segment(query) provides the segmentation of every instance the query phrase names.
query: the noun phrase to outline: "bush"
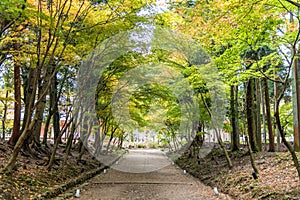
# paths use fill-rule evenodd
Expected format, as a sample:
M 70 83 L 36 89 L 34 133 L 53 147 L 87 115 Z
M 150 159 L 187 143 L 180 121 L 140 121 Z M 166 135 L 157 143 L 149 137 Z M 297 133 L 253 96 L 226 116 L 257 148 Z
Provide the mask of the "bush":
M 155 142 L 150 142 L 148 146 L 149 146 L 149 148 L 155 149 L 159 148 L 159 145 Z
M 160 143 L 158 146 L 158 148 L 165 149 L 163 148 L 168 148 L 170 146 L 166 143 Z
M 145 148 L 146 147 L 145 144 L 138 144 L 137 147 L 140 148 Z
M 133 149 L 134 147 L 134 145 L 129 145 L 128 147 L 129 149 Z

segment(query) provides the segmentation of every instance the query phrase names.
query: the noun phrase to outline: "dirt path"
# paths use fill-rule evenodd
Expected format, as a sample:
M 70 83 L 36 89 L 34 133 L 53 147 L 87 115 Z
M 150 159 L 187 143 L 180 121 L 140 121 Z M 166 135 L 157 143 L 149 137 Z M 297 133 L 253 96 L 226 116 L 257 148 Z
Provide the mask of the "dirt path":
M 204 185 L 195 179 L 174 166 L 163 153 L 159 151 L 139 150 L 134 151 L 131 151 L 109 170 L 105 173 L 101 174 L 90 180 L 86 186 L 81 190 L 79 199 L 85 200 L 112 199 L 168 199 L 172 200 L 211 199 L 232 199 L 224 194 L 220 194 L 218 198 L 214 194 L 212 188 Z

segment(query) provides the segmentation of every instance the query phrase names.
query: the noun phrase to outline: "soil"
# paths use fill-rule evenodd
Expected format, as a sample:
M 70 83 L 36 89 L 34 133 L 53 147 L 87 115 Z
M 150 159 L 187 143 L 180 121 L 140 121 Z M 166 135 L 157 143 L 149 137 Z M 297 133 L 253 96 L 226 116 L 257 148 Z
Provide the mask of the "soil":
M 55 189 L 61 190 L 62 185 L 84 174 L 99 168 L 102 165 L 87 152 L 83 156 L 82 162 L 78 163 L 76 161 L 78 154 L 78 150 L 75 145 L 69 157 L 68 162 L 65 168 L 61 166 L 63 159 L 65 146 L 60 144 L 58 149 L 55 164 L 50 172 L 46 169 L 47 157 L 35 157 L 29 156 L 23 152 L 19 155 L 15 170 L 10 174 L 0 173 L 0 199 L 10 200 L 11 199 L 38 199 L 43 194 L 51 191 Z M 0 142 L 0 170 L 2 170 L 9 158 L 13 148 L 5 142 Z M 49 143 L 49 153 L 52 147 Z
M 251 166 L 249 155 L 247 151 L 229 152 L 231 158 L 233 163 L 233 169 L 229 170 L 222 149 L 214 149 L 205 158 L 201 159 L 194 158 L 188 153 L 183 154 L 176 162 L 180 167 L 184 169 L 204 183 L 212 187 L 218 187 L 220 191 L 229 194 L 236 199 L 243 199 L 247 200 L 252 199 L 300 199 L 300 184 L 298 176 L 291 157 L 288 152 L 278 152 L 274 153 L 268 152 L 261 152 L 254 154 L 255 158 L 255 162 L 259 171 L 258 179 L 254 179 L 252 174 L 253 170 Z M 300 159 L 300 154 L 297 155 Z

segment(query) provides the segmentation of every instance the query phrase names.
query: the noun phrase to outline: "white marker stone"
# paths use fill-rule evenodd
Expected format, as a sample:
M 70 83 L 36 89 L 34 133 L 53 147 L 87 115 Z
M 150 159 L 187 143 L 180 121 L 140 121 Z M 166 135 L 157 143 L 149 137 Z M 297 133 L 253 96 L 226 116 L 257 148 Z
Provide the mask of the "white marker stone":
M 78 189 L 77 188 L 75 195 L 76 198 L 79 198 L 80 194 L 80 190 Z
M 215 186 L 213 190 L 216 196 L 219 196 L 219 193 L 217 187 L 216 188 Z

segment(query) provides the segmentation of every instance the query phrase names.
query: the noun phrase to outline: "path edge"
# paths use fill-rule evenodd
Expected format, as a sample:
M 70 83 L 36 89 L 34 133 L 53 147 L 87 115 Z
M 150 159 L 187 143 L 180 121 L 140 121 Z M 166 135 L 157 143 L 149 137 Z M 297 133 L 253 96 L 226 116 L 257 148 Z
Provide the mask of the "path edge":
M 103 169 L 107 169 L 109 168 L 123 156 L 126 152 L 127 151 L 124 152 L 111 162 L 109 164 L 101 166 L 94 170 L 89 171 L 79 176 L 74 179 L 72 179 L 63 184 L 59 185 L 59 186 L 41 194 L 36 195 L 33 199 L 36 200 L 43 200 L 57 197 L 64 192 L 75 187 L 75 186 L 79 185 L 92 178 L 100 174 L 105 170 Z

